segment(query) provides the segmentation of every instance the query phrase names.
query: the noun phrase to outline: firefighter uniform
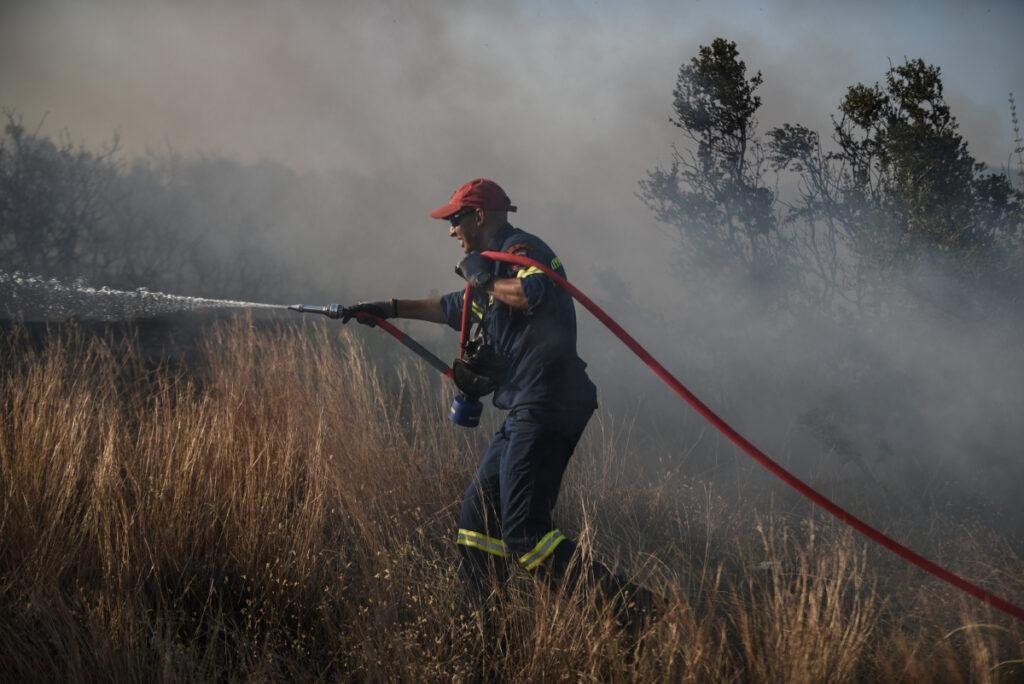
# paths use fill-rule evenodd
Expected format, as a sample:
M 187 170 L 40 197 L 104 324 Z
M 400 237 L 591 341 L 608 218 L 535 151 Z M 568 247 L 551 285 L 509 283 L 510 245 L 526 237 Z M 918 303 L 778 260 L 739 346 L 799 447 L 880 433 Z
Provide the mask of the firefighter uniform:
M 509 412 L 485 454 L 463 500 L 457 540 L 467 573 L 478 578 L 487 567 L 501 567 L 498 558 L 514 561 L 530 571 L 547 564 L 557 572 L 564 569 L 575 547 L 554 525 L 552 515 L 565 469 L 588 420 L 597 406 L 596 390 L 585 371 L 586 365 L 578 356 L 575 312 L 572 297 L 537 268 L 495 262 L 493 266 L 495 278 L 519 277 L 529 306 L 522 311 L 474 289 L 471 316 L 486 339 L 509 364 L 507 380 L 494 392 L 493 405 Z M 561 262 L 542 240 L 507 223 L 498 230 L 487 250 L 526 256 L 565 276 Z M 441 309 L 447 324 L 456 329 L 461 329 L 465 292 L 459 291 L 441 297 Z

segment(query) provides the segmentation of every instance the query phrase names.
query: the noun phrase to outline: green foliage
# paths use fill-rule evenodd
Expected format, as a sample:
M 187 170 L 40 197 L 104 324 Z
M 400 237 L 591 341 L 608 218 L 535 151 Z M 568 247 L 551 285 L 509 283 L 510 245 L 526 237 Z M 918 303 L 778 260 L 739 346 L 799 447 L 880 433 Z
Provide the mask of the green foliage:
M 716 39 L 710 47 L 701 46 L 699 56 L 681 68 L 673 94 L 676 117 L 672 122 L 700 144 L 699 157 L 715 163 L 721 175 L 742 175 L 742 169 L 746 162 L 746 144 L 756 125 L 754 115 L 761 104 L 761 99 L 753 93 L 763 83 L 760 72 L 747 81 L 745 63 L 739 59 L 735 43 Z
M 752 275 L 746 289 L 773 284 L 777 289 L 771 300 L 792 309 L 800 304 L 858 312 L 882 310 L 897 289 L 920 293 L 936 270 L 971 287 L 981 285 L 1017 301 L 1024 282 L 1020 257 L 1024 226 L 1024 195 L 1005 174 L 990 173 L 971 154 L 944 95 L 940 69 L 917 59 L 889 69 L 884 84 L 849 86 L 833 122 L 834 149 L 825 150 L 817 133 L 803 125 L 786 123 L 759 138 L 755 116 L 762 102 L 756 91 L 763 81 L 760 72 L 749 78 L 734 43 L 718 37 L 681 68 L 673 94 L 673 121 L 692 145 L 682 151 L 673 145 L 671 166 L 652 170 L 640 184 L 640 196 L 660 220 L 678 229 L 685 263 L 712 275 Z M 781 179 L 795 179 L 796 197 L 781 197 L 776 190 Z M 777 175 L 773 184 L 766 175 L 769 168 Z
M 764 152 L 756 134 L 757 122 L 754 116 L 762 101 L 755 93 L 762 81 L 760 72 L 748 79 L 744 62 L 739 60 L 735 43 L 717 39 L 681 68 L 673 95 L 674 123 L 697 148 L 683 152 L 673 147 L 673 160 L 668 169 L 660 168 L 649 171 L 646 179 L 640 182 L 642 199 L 662 221 L 673 225 L 681 235 L 688 268 L 732 273 L 757 283 L 778 276 L 780 251 L 773 209 L 776 198 L 774 190 L 763 183 L 766 164 Z
M 986 270 L 998 256 L 999 245 L 1020 230 L 1021 202 L 1004 175 L 987 174 L 971 155 L 945 99 L 939 69 L 918 59 L 890 69 L 884 87 L 851 86 L 840 105 L 841 118 L 834 125 L 839 149 L 832 157 L 847 169 L 841 200 L 846 204 L 845 223 L 860 255 L 882 271 L 913 265 L 915 261 L 936 253 L 949 255 L 960 270 L 975 276 Z

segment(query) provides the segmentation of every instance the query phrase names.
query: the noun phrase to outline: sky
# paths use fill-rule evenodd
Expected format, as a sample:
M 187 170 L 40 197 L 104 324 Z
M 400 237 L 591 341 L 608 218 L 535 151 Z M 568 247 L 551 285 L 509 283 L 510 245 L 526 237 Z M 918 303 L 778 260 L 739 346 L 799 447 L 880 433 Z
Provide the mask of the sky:
M 482 174 L 500 181 L 521 206 L 561 202 L 607 210 L 636 205 L 636 181 L 650 168 L 666 161 L 676 133 L 668 122 L 672 90 L 679 67 L 717 36 L 736 41 L 750 72 L 763 72 L 761 128 L 797 121 L 824 133 L 847 85 L 882 80 L 889 64 L 919 57 L 942 68 L 947 97 L 976 158 L 998 165 L 1006 164 L 1013 141 L 1007 94 L 1024 97 L 1023 3 L 1017 0 L 966 3 L 957 1 L 868 2 L 642 0 L 634 2 L 475 2 L 264 0 L 4 0 L 0 5 L 0 103 L 33 124 L 46 115 L 46 131 L 66 129 L 74 139 L 97 147 L 117 132 L 127 154 L 170 145 L 180 152 L 205 151 L 248 161 L 270 158 L 298 170 L 343 169 L 386 178 L 427 198 L 443 198 L 462 180 Z

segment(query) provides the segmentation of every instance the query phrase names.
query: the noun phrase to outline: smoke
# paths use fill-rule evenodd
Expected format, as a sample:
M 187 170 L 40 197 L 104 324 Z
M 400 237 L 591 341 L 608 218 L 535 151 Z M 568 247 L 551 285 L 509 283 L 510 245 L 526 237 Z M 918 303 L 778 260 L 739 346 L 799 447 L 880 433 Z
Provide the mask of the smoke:
M 520 208 L 512 223 L 542 236 L 562 258 L 572 281 L 596 299 L 685 383 L 764 450 L 806 478 L 870 477 L 912 494 L 920 475 L 953 481 L 975 499 L 993 498 L 1008 512 L 1021 475 L 1024 358 L 1017 325 L 969 324 L 936 311 L 907 308 L 903 317 L 850 329 L 809 320 L 793 326 L 738 304 L 748 298 L 736 282 L 704 282 L 672 275 L 676 242 L 634 195 L 644 172 L 669 158 L 676 132 L 668 121 L 671 92 L 679 66 L 719 34 L 736 41 L 749 70 L 764 73 L 762 128 L 797 121 L 823 132 L 848 84 L 881 80 L 890 62 L 919 56 L 942 67 L 949 100 L 976 157 L 1003 164 L 1013 141 L 1004 100 L 1010 90 L 1024 94 L 1019 58 L 1020 2 L 930 3 L 927 10 L 878 2 L 843 10 L 795 1 L 757 9 L 741 4 L 593 3 L 341 2 L 165 2 L 35 0 L 5 3 L 0 12 L 0 104 L 18 109 L 30 125 L 48 112 L 46 126 L 97 146 L 117 131 L 128 157 L 153 149 L 226 156 L 246 166 L 274 159 L 320 189 L 279 217 L 272 235 L 259 237 L 295 277 L 274 296 L 280 303 L 370 300 L 451 291 L 462 285 L 451 271 L 459 256 L 444 224 L 426 217 L 463 181 L 480 175 L 498 180 Z M 677 440 L 682 454 L 704 429 L 689 410 L 581 310 L 581 351 L 598 381 L 603 406 L 621 415 L 642 406 L 644 430 Z M 233 201 L 247 204 L 244 187 Z M 737 463 L 723 456 L 722 471 Z M 416 336 L 432 335 L 413 323 Z
M 781 319 L 743 304 L 747 294 L 726 282 L 679 279 L 675 307 L 636 310 L 637 303 L 618 297 L 607 305 L 612 314 L 688 388 L 774 460 L 871 524 L 884 528 L 895 516 L 968 516 L 1012 536 L 1020 531 L 1019 485 L 1024 479 L 1024 424 L 1024 395 L 1019 378 L 1024 377 L 1024 316 L 1005 308 L 1003 318 L 954 316 L 909 296 L 897 305 L 900 315 L 843 321 L 814 316 Z M 640 438 L 633 443 L 645 460 L 668 464 L 687 463 L 687 471 L 701 473 L 721 486 L 739 480 L 739 496 L 755 500 L 786 489 L 711 430 L 695 411 L 657 381 L 640 360 L 615 345 L 610 334 L 583 314 L 583 354 L 591 364 L 606 409 L 616 415 L 637 414 L 636 425 L 654 437 L 649 445 Z

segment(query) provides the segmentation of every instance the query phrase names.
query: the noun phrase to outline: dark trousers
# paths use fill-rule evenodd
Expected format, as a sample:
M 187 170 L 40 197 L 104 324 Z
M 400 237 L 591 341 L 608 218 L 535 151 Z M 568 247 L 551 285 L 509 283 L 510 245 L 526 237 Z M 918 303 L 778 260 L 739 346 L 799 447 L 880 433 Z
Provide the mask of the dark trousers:
M 458 542 L 466 578 L 478 583 L 492 573 L 501 581 L 509 565 L 515 563 L 531 571 L 541 569 L 557 576 L 565 573 L 576 546 L 554 526 L 552 516 L 566 466 L 594 409 L 588 407 L 577 411 L 563 409 L 554 420 L 552 416 L 523 409 L 513 410 L 495 435 L 464 497 L 460 516 Z M 599 581 L 609 572 L 601 566 L 587 571 Z

